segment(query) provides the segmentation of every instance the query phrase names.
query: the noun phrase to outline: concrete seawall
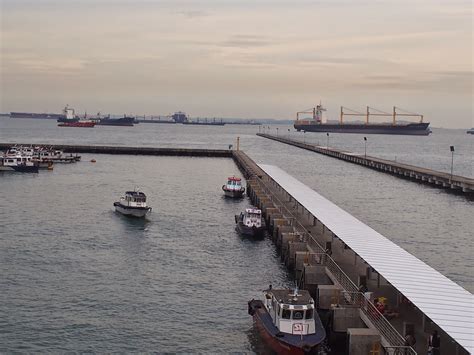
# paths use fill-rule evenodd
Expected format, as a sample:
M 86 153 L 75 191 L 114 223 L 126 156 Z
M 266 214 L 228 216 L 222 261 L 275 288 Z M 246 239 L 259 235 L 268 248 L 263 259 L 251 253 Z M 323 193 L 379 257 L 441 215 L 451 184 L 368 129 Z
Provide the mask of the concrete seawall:
M 333 148 L 318 146 L 313 144 L 309 144 L 281 137 L 265 134 L 257 133 L 258 136 L 274 140 L 283 143 L 346 161 L 406 179 L 430 185 L 434 187 L 446 189 L 446 191 L 458 192 L 470 195 L 474 195 L 474 179 L 457 175 L 454 175 L 425 168 L 383 159 L 340 150 Z
M 221 157 L 232 158 L 232 150 L 215 149 L 175 148 L 134 147 L 126 146 L 107 146 L 85 145 L 56 145 L 35 143 L 34 146 L 46 146 L 62 150 L 68 153 L 83 153 L 106 154 L 142 155 L 165 156 L 180 156 L 203 157 Z M 29 146 L 31 144 L 19 143 L 0 143 L 0 150 L 5 150 L 15 145 Z

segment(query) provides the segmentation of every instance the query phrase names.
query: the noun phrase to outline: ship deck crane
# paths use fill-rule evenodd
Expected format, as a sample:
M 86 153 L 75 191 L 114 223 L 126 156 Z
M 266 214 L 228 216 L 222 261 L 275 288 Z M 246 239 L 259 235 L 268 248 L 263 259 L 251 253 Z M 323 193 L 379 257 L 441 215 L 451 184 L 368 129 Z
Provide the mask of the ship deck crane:
M 420 117 L 420 123 L 424 122 L 423 121 L 423 115 L 409 112 L 393 106 L 393 112 L 391 113 L 386 112 L 367 106 L 366 109 L 366 113 L 362 113 L 345 107 L 341 106 L 340 117 L 340 124 L 342 125 L 344 121 L 343 120 L 344 116 L 365 116 L 366 120 L 365 124 L 369 124 L 369 116 L 392 116 L 392 125 L 396 125 L 396 116 Z M 351 111 L 351 113 L 345 113 L 343 109 Z M 397 113 L 397 109 L 402 111 L 406 113 Z M 377 112 L 371 112 L 371 110 Z

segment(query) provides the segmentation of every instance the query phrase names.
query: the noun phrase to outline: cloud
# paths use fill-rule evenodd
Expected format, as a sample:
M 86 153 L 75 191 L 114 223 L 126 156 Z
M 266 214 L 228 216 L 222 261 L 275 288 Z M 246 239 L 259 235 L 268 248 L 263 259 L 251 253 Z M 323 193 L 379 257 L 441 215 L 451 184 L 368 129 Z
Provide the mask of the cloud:
M 472 92 L 473 86 L 474 73 L 467 71 L 440 71 L 436 72 L 422 72 L 403 75 L 365 75 L 359 82 L 350 84 L 353 87 L 362 87 L 371 89 L 396 90 L 425 91 L 423 90 L 438 91 L 444 91 L 448 86 L 452 92 L 457 92 L 464 93 Z

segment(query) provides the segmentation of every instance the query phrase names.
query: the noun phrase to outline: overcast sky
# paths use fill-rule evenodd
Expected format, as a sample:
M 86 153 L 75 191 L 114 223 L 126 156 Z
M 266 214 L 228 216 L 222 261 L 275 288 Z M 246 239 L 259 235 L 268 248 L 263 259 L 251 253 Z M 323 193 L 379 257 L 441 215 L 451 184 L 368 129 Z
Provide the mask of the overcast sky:
M 421 112 L 434 127 L 464 128 L 473 126 L 473 14 L 471 1 L 445 0 L 331 0 L 309 1 L 287 0 L 198 0 L 182 1 L 120 0 L 1 0 L 1 90 L 0 112 L 18 111 L 59 112 L 65 104 L 89 113 L 166 114 L 181 110 L 194 117 L 293 118 L 296 111 L 312 107 L 321 100 L 328 109 L 328 117 L 337 119 L 340 105 L 363 111 L 367 105 L 387 111 L 394 105 L 410 111 Z

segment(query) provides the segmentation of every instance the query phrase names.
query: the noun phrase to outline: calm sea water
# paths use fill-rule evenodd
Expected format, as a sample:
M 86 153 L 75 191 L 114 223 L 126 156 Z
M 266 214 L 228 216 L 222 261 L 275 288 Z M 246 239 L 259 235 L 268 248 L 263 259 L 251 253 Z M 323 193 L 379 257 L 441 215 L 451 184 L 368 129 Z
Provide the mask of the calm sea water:
M 292 282 L 269 239 L 254 241 L 242 238 L 234 231 L 234 216 L 249 204 L 249 200 L 229 201 L 223 198 L 220 188 L 227 176 L 240 173 L 231 159 L 89 155 L 84 153 L 82 162 L 72 165 L 56 166 L 54 171 L 35 174 L 2 173 L 0 179 L 0 352 L 64 352 L 69 351 L 120 352 L 261 352 L 263 348 L 253 329 L 246 302 L 269 284 L 288 285 Z M 255 136 L 259 128 L 255 126 L 198 127 L 177 125 L 141 124 L 135 127 L 96 127 L 92 129 L 57 128 L 55 121 L 15 120 L 0 117 L 0 142 L 18 142 L 139 145 L 163 147 L 193 147 L 228 148 L 240 135 L 241 147 L 256 161 L 279 166 L 470 291 L 474 291 L 472 235 L 474 210 L 473 203 L 464 197 L 380 173 Z M 434 135 L 426 137 L 369 136 L 368 154 L 447 171 L 451 165 L 450 145 L 456 145 L 455 173 L 472 177 L 473 136 L 455 130 L 434 130 Z M 153 210 L 146 221 L 134 221 L 114 213 L 112 203 L 126 190 L 136 186 L 146 192 Z M 329 145 L 363 153 L 363 141 L 360 135 L 330 135 Z M 326 145 L 326 135 L 308 133 L 297 137 Z M 279 126 L 279 133 L 287 131 L 287 127 Z

